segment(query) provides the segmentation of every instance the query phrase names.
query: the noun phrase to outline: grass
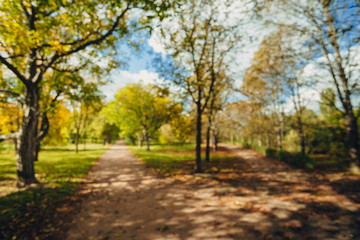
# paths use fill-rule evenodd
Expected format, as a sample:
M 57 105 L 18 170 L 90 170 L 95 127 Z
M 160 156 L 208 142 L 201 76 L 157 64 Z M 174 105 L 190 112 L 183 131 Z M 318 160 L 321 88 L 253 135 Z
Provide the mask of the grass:
M 190 174 L 194 172 L 195 160 L 195 152 L 194 150 L 195 146 L 190 144 L 184 145 L 155 145 L 151 147 L 151 151 L 147 151 L 143 148 L 139 148 L 135 146 L 130 146 L 130 150 L 139 158 L 142 159 L 147 166 L 155 170 L 160 176 L 171 176 L 185 174 Z M 228 152 L 220 151 L 216 153 L 211 153 L 210 158 L 210 162 L 203 162 L 204 173 L 210 173 L 233 172 L 241 168 L 242 161 L 237 157 Z M 202 154 L 202 160 L 206 157 Z
M 110 146 L 103 146 L 100 144 L 87 144 L 86 150 L 81 150 L 76 155 L 74 151 L 74 145 L 70 144 L 69 145 L 57 147 L 45 146 L 41 151 L 39 155 L 39 161 L 35 163 L 35 170 L 37 179 L 42 183 L 46 183 L 45 187 L 39 188 L 31 188 L 21 191 L 17 191 L 16 186 L 16 171 L 14 151 L 11 147 L 5 146 L 0 152 L 0 195 L 2 196 L 0 199 L 0 238 L 7 238 L 7 235 L 1 236 L 1 232 L 6 233 L 7 228 L 11 228 L 11 224 L 19 221 L 18 217 L 19 213 L 23 216 L 31 215 L 31 221 L 42 215 L 41 211 L 51 205 L 61 201 L 66 196 L 71 195 L 76 186 L 86 174 L 95 161 Z
M 349 163 L 349 159 L 345 157 L 331 156 L 327 154 L 311 154 L 309 155 L 313 160 L 313 165 L 314 169 L 323 170 L 325 170 L 346 171 L 348 167 Z M 249 148 L 256 150 L 256 151 L 266 155 L 266 152 L 267 148 L 256 145 L 251 145 L 235 141 L 233 144 L 238 145 L 242 147 Z M 232 144 L 231 140 L 226 142 L 227 143 Z

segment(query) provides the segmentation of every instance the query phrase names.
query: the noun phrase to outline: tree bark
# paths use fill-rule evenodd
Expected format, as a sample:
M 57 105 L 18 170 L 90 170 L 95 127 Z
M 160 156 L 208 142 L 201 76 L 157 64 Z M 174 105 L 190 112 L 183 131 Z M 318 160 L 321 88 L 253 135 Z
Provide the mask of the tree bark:
M 345 116 L 345 122 L 347 134 L 347 139 L 349 146 L 349 153 L 351 160 L 350 168 L 352 172 L 359 172 L 359 146 L 358 141 L 359 143 L 359 138 L 357 130 L 358 129 L 357 120 L 353 112 L 349 113 Z
M 138 147 L 141 148 L 142 146 L 142 134 L 139 133 L 137 134 L 138 138 Z
M 211 114 L 209 114 L 208 119 L 207 133 L 206 138 L 206 162 L 209 162 L 210 160 L 210 134 L 212 122 L 212 118 Z
M 84 143 L 83 141 L 84 145 L 84 150 L 86 150 L 86 130 L 88 117 L 88 113 L 86 109 L 85 116 L 83 126 L 83 135 Z
M 335 67 L 332 63 L 328 56 L 329 54 L 328 50 L 324 41 L 322 35 L 319 40 L 320 44 L 328 62 L 329 69 L 333 79 L 340 100 L 342 104 L 345 111 L 343 113 L 346 127 L 347 139 L 349 150 L 349 154 L 351 162 L 350 170 L 354 172 L 360 172 L 359 160 L 360 156 L 359 151 L 359 141 L 357 119 L 354 114 L 353 106 L 351 102 L 351 91 L 349 88 L 349 79 L 346 73 L 345 69 L 344 60 L 340 53 L 340 46 L 338 42 L 337 28 L 334 23 L 333 19 L 331 15 L 329 6 L 325 6 L 324 11 L 325 12 L 326 24 L 329 29 L 328 37 L 331 39 L 330 43 L 334 51 L 335 59 L 337 68 L 335 71 Z M 338 72 L 339 82 L 338 80 L 336 72 Z M 320 26 L 317 31 L 321 32 Z M 342 90 L 339 86 L 341 82 Z
M 35 84 L 28 84 L 25 90 L 25 99 L 23 107 L 23 116 L 21 126 L 19 132 L 20 136 L 17 142 L 18 144 L 16 154 L 16 163 L 17 173 L 18 177 L 17 182 L 18 187 L 23 187 L 32 183 L 37 182 L 35 177 L 34 164 L 36 153 L 36 147 L 37 145 L 36 140 L 38 132 L 39 108 L 39 87 Z
M 78 122 L 75 124 L 77 125 L 76 128 L 76 132 L 75 147 L 75 153 L 78 153 L 78 149 L 80 134 L 80 130 L 82 118 L 82 113 L 80 108 L 80 113 L 78 114 L 80 114 Z
M 216 128 L 213 133 L 214 145 L 214 149 L 213 147 L 214 151 L 218 151 L 218 134 L 216 130 Z
M 145 139 L 146 147 L 146 151 L 150 151 L 149 141 L 149 137 L 148 133 L 147 128 L 143 126 L 143 135 Z
M 303 124 L 301 119 L 301 115 L 300 114 L 296 114 L 299 116 L 297 116 L 298 128 L 299 136 L 301 151 L 302 154 L 305 154 L 305 142 L 303 128 Z
M 197 113 L 196 132 L 196 167 L 195 171 L 196 173 L 200 173 L 202 172 L 201 153 L 201 134 L 202 126 L 201 117 L 202 113 L 201 108 L 201 104 L 199 101 L 197 104 Z M 200 96 L 199 99 L 201 99 Z

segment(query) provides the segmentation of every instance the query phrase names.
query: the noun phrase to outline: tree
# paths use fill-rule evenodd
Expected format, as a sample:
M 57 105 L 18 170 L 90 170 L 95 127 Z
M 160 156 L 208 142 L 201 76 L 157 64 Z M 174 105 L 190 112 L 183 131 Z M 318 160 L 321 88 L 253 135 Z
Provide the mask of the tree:
M 212 128 L 217 126 L 213 126 L 214 124 L 215 118 L 217 114 L 223 107 L 226 104 L 227 98 L 232 87 L 232 83 L 230 78 L 223 73 L 228 69 L 224 69 L 224 72 L 215 74 L 215 70 L 214 69 L 213 77 L 219 78 L 216 85 L 211 95 L 210 103 L 207 110 L 208 124 L 206 132 L 206 143 L 205 158 L 206 162 L 210 162 L 210 138 Z M 214 134 L 213 142 L 215 151 L 217 150 L 217 146 L 216 129 L 213 129 L 213 136 Z
M 335 90 L 337 98 L 341 105 L 339 108 L 334 102 L 334 107 L 338 108 L 342 115 L 345 121 L 347 136 L 347 142 L 349 150 L 349 155 L 351 159 L 351 169 L 356 172 L 360 172 L 359 165 L 359 137 L 357 120 L 360 114 L 356 114 L 354 110 L 354 97 L 359 95 L 359 87 L 357 74 L 359 65 L 355 57 L 359 50 L 358 46 L 359 42 L 359 13 L 360 5 L 359 1 L 344 1 L 336 0 L 332 1 L 326 0 L 292 1 L 269 1 L 277 3 L 278 9 L 284 12 L 289 16 L 296 16 L 293 22 L 289 19 L 293 28 L 298 30 L 299 33 L 308 37 L 307 45 L 311 48 L 314 54 L 313 59 L 328 71 L 330 78 Z M 301 21 L 298 21 L 300 17 Z M 277 22 L 275 18 L 274 22 Z
M 167 2 L 163 1 L 159 4 L 157 2 L 141 0 L 129 1 L 112 0 L 108 1 L 94 1 L 90 0 L 78 1 L 35 1 L 5 0 L 0 2 L 0 15 L 2 19 L 0 26 L 0 60 L 2 67 L 6 67 L 18 80 L 23 87 L 23 115 L 19 131 L 6 136 L 2 135 L 0 139 L 18 138 L 18 145 L 16 153 L 17 162 L 18 186 L 24 186 L 36 182 L 34 167 L 36 148 L 47 132 L 49 122 L 45 113 L 41 113 L 39 104 L 42 90 L 42 84 L 45 74 L 51 72 L 71 72 L 91 65 L 91 57 L 99 55 L 99 51 L 104 50 L 109 47 L 115 47 L 115 41 L 127 34 L 130 26 L 129 13 L 131 9 L 138 8 L 145 10 L 144 18 L 141 22 L 146 23 L 146 19 L 152 18 L 157 14 L 163 16 L 164 11 L 168 6 Z M 87 48 L 88 59 L 84 54 L 80 57 L 79 53 Z M 117 51 L 107 51 L 108 55 L 114 55 Z M 109 67 L 116 66 L 115 62 L 110 61 Z M 5 91 L 13 92 L 11 88 Z M 95 67 L 94 71 L 100 69 Z
M 80 136 L 81 132 L 85 133 L 88 122 L 89 115 L 93 112 L 99 111 L 101 107 L 101 99 L 102 97 L 100 93 L 96 84 L 92 83 L 86 83 L 82 81 L 77 91 L 72 91 L 67 94 L 71 95 L 69 97 L 73 111 L 73 116 L 75 131 L 75 152 L 78 153 L 78 148 Z
M 309 63 L 309 55 L 306 49 L 295 49 L 294 45 L 302 45 L 294 37 L 294 32 L 291 28 L 283 27 L 279 27 L 278 30 L 268 35 L 262 42 L 258 50 L 255 54 L 252 65 L 248 70 L 244 82 L 243 89 L 253 98 L 261 97 L 263 106 L 272 107 L 272 113 L 278 136 L 279 147 L 281 150 L 284 130 L 284 117 L 283 106 L 286 101 L 290 99 L 292 101 L 295 111 L 299 140 L 301 148 L 301 153 L 305 154 L 305 137 L 303 123 L 303 111 L 305 107 L 305 100 L 301 93 L 304 88 L 312 85 L 311 81 L 303 76 L 304 67 Z M 260 95 L 254 95 L 251 89 L 259 89 Z M 257 83 L 259 81 L 263 81 L 263 86 Z
M 70 136 L 71 117 L 71 113 L 70 111 L 66 106 L 64 102 L 60 101 L 59 101 L 54 108 L 55 109 L 52 109 L 48 115 L 49 121 L 49 125 L 51 125 L 51 129 L 50 127 L 48 133 L 42 142 L 42 144 L 55 145 L 60 145 L 65 144 L 67 143 Z
M 171 20 L 162 26 L 162 31 L 166 48 L 171 52 L 173 62 L 177 70 L 172 78 L 174 83 L 184 89 L 191 98 L 196 107 L 196 161 L 195 172 L 202 172 L 201 155 L 201 147 L 202 117 L 203 113 L 207 106 L 216 85 L 222 80 L 215 75 L 226 65 L 229 58 L 226 54 L 235 47 L 239 39 L 236 33 L 235 27 L 220 22 L 226 13 L 232 6 L 232 1 L 216 2 L 212 2 L 199 0 L 197 1 L 191 1 L 175 11 Z M 224 11 L 220 12 L 222 6 Z
M 146 144 L 146 150 L 150 151 L 149 139 L 162 125 L 170 120 L 171 111 L 177 108 L 177 103 L 173 102 L 157 88 L 150 85 L 144 86 L 140 84 L 128 84 L 117 93 L 115 97 L 115 104 L 118 118 L 119 118 L 118 122 L 120 123 L 120 129 L 126 129 L 126 131 L 131 131 L 138 134 L 139 138 L 141 142 L 140 136 L 144 139 Z

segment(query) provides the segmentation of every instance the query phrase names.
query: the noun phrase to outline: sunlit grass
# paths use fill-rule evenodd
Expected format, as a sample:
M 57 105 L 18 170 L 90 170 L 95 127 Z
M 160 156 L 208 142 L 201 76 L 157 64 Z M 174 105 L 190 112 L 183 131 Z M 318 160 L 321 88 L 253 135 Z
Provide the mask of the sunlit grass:
M 10 219 L 14 220 L 19 213 L 29 210 L 33 207 L 46 206 L 60 200 L 63 196 L 67 196 L 71 194 L 76 186 L 86 174 L 97 158 L 109 148 L 109 145 L 105 146 L 98 144 L 87 144 L 86 150 L 80 149 L 77 155 L 74 151 L 74 145 L 70 144 L 69 145 L 57 147 L 45 146 L 41 151 L 39 155 L 39 161 L 35 163 L 36 177 L 40 182 L 45 184 L 43 188 L 29 189 L 21 191 L 17 191 L 16 186 L 16 174 L 15 155 L 12 146 L 4 148 L 0 151 L 0 192 L 1 196 L 0 201 L 0 226 Z
M 182 174 L 190 174 L 194 172 L 195 164 L 195 156 L 194 145 L 188 144 L 186 145 L 156 145 L 152 146 L 151 151 L 146 151 L 145 148 L 139 148 L 135 146 L 130 146 L 131 151 L 147 165 L 145 166 L 152 168 L 161 176 L 170 176 Z M 221 153 L 211 153 L 210 158 L 210 162 L 204 162 L 205 156 L 206 155 L 202 154 L 202 162 L 205 173 L 234 172 L 240 166 L 242 162 L 239 158 L 228 153 Z

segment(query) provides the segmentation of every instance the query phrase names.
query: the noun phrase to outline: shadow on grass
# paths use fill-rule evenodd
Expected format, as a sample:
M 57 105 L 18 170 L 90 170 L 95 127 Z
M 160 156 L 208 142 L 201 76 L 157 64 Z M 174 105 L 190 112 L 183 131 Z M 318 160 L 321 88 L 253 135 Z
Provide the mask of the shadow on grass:
M 51 231 L 52 226 L 43 224 L 44 219 L 51 219 L 47 216 L 52 216 L 56 212 L 56 208 L 62 204 L 73 191 L 76 187 L 76 183 L 68 182 L 62 182 L 61 186 L 54 188 L 45 187 L 43 188 L 31 188 L 10 194 L 4 197 L 0 198 L 0 239 L 14 239 L 15 235 L 17 239 L 35 239 L 42 232 Z
M 56 208 L 68 200 L 77 185 L 86 174 L 95 161 L 107 149 L 100 146 L 93 145 L 89 150 L 81 151 L 75 155 L 74 150 L 68 147 L 61 148 L 46 147 L 40 152 L 39 161 L 35 163 L 35 170 L 37 179 L 43 183 L 42 187 L 34 188 L 30 188 L 20 191 L 12 193 L 0 198 L 0 239 L 13 239 L 14 236 L 17 239 L 34 239 L 40 234 L 49 234 L 56 225 L 48 226 L 48 224 L 43 224 L 44 221 L 59 220 L 52 216 L 56 213 Z M 16 171 L 15 162 L 11 155 L 5 157 L 2 156 L 0 167 L 0 180 L 12 180 L 2 187 L 10 189 L 10 184 L 15 185 L 16 177 Z M 39 239 L 47 239 L 49 238 L 43 237 Z

